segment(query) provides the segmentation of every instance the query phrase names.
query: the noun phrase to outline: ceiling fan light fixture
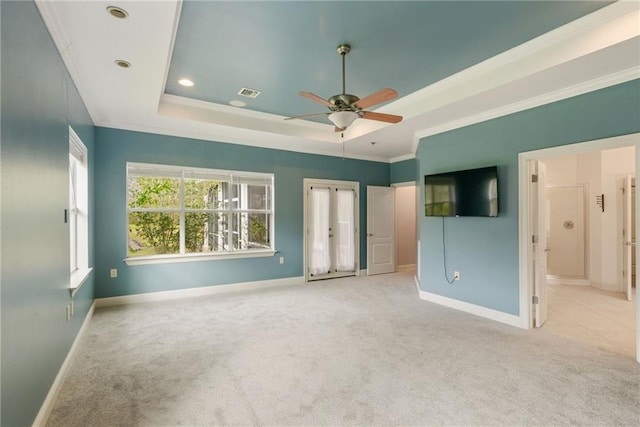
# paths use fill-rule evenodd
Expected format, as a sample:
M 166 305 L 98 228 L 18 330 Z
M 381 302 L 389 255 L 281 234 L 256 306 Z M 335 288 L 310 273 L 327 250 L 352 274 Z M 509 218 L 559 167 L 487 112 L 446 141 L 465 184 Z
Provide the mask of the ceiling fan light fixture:
M 337 128 L 344 129 L 348 127 L 358 118 L 358 114 L 352 111 L 338 111 L 331 113 L 328 117 L 334 124 Z

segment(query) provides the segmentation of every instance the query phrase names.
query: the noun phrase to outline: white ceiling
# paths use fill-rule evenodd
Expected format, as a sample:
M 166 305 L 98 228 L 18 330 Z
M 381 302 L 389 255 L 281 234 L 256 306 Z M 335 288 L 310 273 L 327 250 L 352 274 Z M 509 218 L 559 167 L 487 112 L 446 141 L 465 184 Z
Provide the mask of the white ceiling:
M 97 1 L 71 2 L 66 1 L 38 0 L 37 5 L 95 124 L 101 126 L 279 149 L 342 156 L 341 135 L 334 133 L 332 125 L 300 120 L 284 121 L 282 116 L 164 93 L 182 6 L 181 1 L 119 1 L 117 5 L 127 10 L 130 16 L 125 21 L 112 18 L 104 11 L 111 2 Z M 346 156 L 381 161 L 396 161 L 413 157 L 419 138 L 602 88 L 640 77 L 640 1 L 622 1 L 612 4 L 389 103 L 375 111 L 403 115 L 404 119 L 400 124 L 390 125 L 359 119 L 344 134 Z M 129 69 L 118 68 L 113 62 L 124 58 L 134 65 Z M 402 76 L 389 76 L 390 88 Z

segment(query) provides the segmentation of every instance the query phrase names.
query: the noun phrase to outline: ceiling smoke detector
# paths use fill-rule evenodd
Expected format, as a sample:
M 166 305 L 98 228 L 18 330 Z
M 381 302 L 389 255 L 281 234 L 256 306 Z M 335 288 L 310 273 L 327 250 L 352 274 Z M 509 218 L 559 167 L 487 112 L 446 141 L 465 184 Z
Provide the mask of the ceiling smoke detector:
M 115 6 L 108 6 L 106 9 L 109 14 L 114 17 L 120 19 L 124 19 L 128 18 L 129 15 L 127 11 L 119 7 Z

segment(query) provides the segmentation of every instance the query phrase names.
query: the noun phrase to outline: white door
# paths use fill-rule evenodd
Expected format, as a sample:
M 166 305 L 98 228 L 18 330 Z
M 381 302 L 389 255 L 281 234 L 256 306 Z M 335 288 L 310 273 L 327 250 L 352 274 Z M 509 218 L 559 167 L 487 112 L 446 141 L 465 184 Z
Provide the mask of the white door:
M 538 161 L 535 166 L 537 178 L 537 182 L 532 182 L 532 205 L 534 237 L 533 243 L 534 247 L 534 289 L 535 327 L 541 327 L 547 319 L 547 302 L 546 298 L 547 274 L 547 255 L 548 251 L 554 249 L 548 247 L 547 228 L 546 220 L 547 216 L 546 196 L 545 192 L 546 174 L 546 167 L 542 162 Z
M 547 214 L 546 223 L 548 248 L 554 249 L 548 255 L 547 269 L 550 276 L 577 279 L 587 279 L 586 244 L 584 186 L 578 185 L 574 186 L 546 186 L 546 206 Z
M 635 234 L 633 228 L 632 213 L 633 193 L 634 189 L 632 185 L 632 176 L 626 176 L 623 180 L 623 245 L 623 282 L 627 298 L 630 302 L 632 294 L 633 260 L 633 248 L 635 244 Z
M 367 186 L 367 274 L 371 275 L 395 272 L 395 214 L 394 189 L 390 187 Z
M 358 198 L 359 183 L 355 182 L 305 179 L 305 276 L 307 281 L 358 275 L 359 245 L 358 221 L 359 219 Z

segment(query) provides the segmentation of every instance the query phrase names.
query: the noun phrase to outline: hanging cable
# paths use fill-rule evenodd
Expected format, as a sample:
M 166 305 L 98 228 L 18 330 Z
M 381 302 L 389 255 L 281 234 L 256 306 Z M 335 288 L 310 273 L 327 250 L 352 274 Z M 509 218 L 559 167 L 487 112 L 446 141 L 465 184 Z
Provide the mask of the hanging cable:
M 344 132 L 341 133 L 342 143 L 342 160 L 345 160 L 345 151 L 344 136 Z
M 450 285 L 454 283 L 455 279 L 455 276 L 453 279 L 449 280 L 447 270 L 446 251 L 445 230 L 445 218 L 446 217 L 442 216 L 442 238 L 443 256 L 444 276 L 446 280 Z

